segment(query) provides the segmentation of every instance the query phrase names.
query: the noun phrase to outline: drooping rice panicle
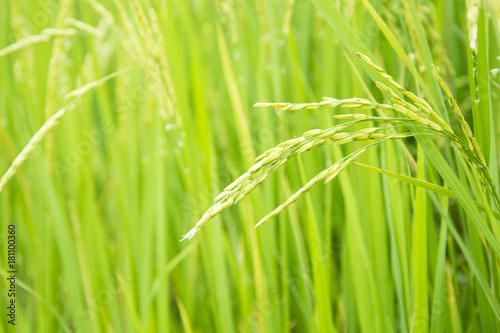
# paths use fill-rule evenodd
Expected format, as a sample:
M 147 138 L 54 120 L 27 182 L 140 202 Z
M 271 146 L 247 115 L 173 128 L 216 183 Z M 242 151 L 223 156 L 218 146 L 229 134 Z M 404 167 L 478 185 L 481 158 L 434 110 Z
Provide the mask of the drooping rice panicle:
M 57 29 L 49 28 L 44 30 L 38 35 L 30 36 L 19 40 L 15 43 L 8 46 L 1 50 L 0 51 L 0 58 L 7 55 L 22 49 L 27 48 L 31 46 L 36 44 L 50 41 L 54 37 L 62 37 L 73 36 L 78 32 L 74 29 Z
M 435 78 L 437 80 L 446 96 L 451 109 L 459 121 L 463 132 L 466 138 L 470 150 L 475 153 L 482 157 L 481 162 L 486 165 L 483 155 L 480 150 L 476 140 L 469 125 L 465 119 L 457 103 L 453 97 L 451 92 L 449 88 L 442 78 L 439 74 L 435 66 L 432 66 L 432 71 Z
M 451 61 L 448 53 L 443 43 L 443 40 L 440 33 L 435 29 L 438 27 L 436 13 L 436 9 L 433 3 L 428 3 L 429 7 L 422 5 L 418 7 L 423 10 L 421 15 L 422 21 L 422 25 L 425 29 L 433 55 L 438 61 L 441 66 L 445 71 L 443 71 L 446 75 L 455 76 L 455 71 Z
M 44 110 L 46 121 L 58 108 L 58 88 L 59 70 L 64 52 L 64 40 L 58 38 L 54 40 L 52 48 L 52 53 L 49 61 L 49 65 L 47 77 L 47 81 L 46 100 Z M 59 29 L 63 29 L 65 19 L 70 10 L 72 0 L 62 0 L 56 19 L 56 23 L 55 28 Z M 50 156 L 50 148 L 48 154 Z
M 113 23 L 114 21 L 114 17 L 112 13 L 103 5 L 96 0 L 86 0 L 94 9 L 97 12 L 103 16 L 109 23 Z
M 478 23 L 480 7 L 480 3 L 479 0 L 466 0 L 467 8 L 467 19 L 469 47 L 471 48 L 474 59 L 477 55 L 477 47 L 478 27 Z
M 392 89 L 377 81 L 377 87 L 382 90 L 392 95 L 392 99 L 395 104 L 399 104 L 404 106 L 415 113 L 420 113 L 420 116 L 426 118 L 436 124 L 453 136 L 453 131 L 449 125 L 437 114 L 425 99 L 419 97 L 406 89 L 396 81 L 383 69 L 375 64 L 373 62 L 369 57 L 360 53 L 356 53 L 359 57 L 377 72 L 382 77 L 388 81 L 391 85 L 402 93 L 406 97 L 413 102 L 413 106 L 399 97 Z
M 456 117 L 458 119 L 468 144 L 468 148 L 471 154 L 466 153 L 467 145 L 460 146 L 456 145 L 478 178 L 489 187 L 491 193 L 497 202 L 497 204 L 500 203 L 500 199 L 496 192 L 496 187 L 483 154 L 476 139 L 473 134 L 471 129 L 452 94 L 450 89 L 438 72 L 436 67 L 433 64 L 432 71 L 435 78 L 437 80 L 446 96 L 451 109 Z M 471 160 L 471 156 L 475 157 L 475 161 Z
M 181 240 L 190 239 L 211 219 L 242 200 L 271 174 L 293 156 L 301 154 L 306 151 L 325 144 L 335 143 L 340 145 L 353 141 L 392 139 L 401 139 L 407 137 L 406 135 L 396 134 L 391 135 L 375 132 L 385 129 L 379 127 L 365 128 L 355 132 L 340 132 L 350 124 L 339 125 L 325 130 L 314 129 L 305 133 L 301 137 L 283 142 L 276 147 L 267 151 L 263 154 L 256 158 L 256 163 L 249 170 L 228 186 L 214 199 L 219 202 L 208 209 L 202 217 L 196 224 Z M 328 178 L 333 173 L 333 169 L 328 173 L 321 179 Z
M 46 83 L 44 114 L 44 120 L 46 121 L 60 109 L 60 88 L 61 73 L 65 55 L 66 49 L 64 45 L 66 39 L 62 38 L 55 38 L 52 44 L 52 50 L 48 65 L 48 69 Z M 58 9 L 55 25 L 55 29 L 62 29 L 65 24 L 65 19 L 70 13 L 73 2 L 73 0 L 62 0 Z M 55 145 L 53 137 L 49 134 L 44 143 L 46 151 L 45 156 L 49 171 L 52 167 L 52 163 L 54 155 Z
M 366 148 L 363 148 L 349 155 L 345 158 L 335 163 L 331 166 L 318 174 L 305 185 L 286 200 L 286 201 L 260 220 L 255 226 L 255 229 L 268 221 L 277 215 L 301 197 L 308 193 L 313 186 L 323 181 L 326 184 L 334 178 L 343 170 L 353 161 L 363 154 L 366 150 Z
M 123 74 L 131 70 L 131 68 L 126 68 L 126 69 L 113 73 L 99 80 L 87 84 L 82 87 L 71 92 L 70 95 L 75 97 L 69 104 L 59 110 L 50 117 L 33 136 L 28 143 L 16 157 L 9 168 L 1 178 L 0 181 L 0 192 L 7 183 L 14 175 L 21 164 L 26 160 L 29 155 L 52 129 L 59 123 L 62 118 L 76 107 L 83 96 L 105 82 L 121 74 Z

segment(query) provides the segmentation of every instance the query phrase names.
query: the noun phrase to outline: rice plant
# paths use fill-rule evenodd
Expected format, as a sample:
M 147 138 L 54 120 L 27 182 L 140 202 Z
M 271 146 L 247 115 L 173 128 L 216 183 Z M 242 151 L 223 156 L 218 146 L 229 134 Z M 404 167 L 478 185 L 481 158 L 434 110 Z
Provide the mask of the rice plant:
M 478 180 L 488 189 L 498 208 L 500 201 L 496 188 L 486 162 L 475 137 L 447 86 L 439 75 L 435 67 L 432 67 L 435 78 L 440 84 L 456 117 L 460 123 L 465 139 L 461 140 L 452 129 L 426 101 L 405 89 L 381 68 L 373 63 L 366 55 L 357 54 L 383 78 L 391 84 L 392 88 L 386 86 L 380 82 L 376 82 L 377 87 L 391 97 L 392 105 L 382 104 L 359 98 L 354 98 L 343 100 L 324 98 L 324 102 L 308 104 L 272 103 L 258 103 L 253 106 L 259 107 L 272 106 L 281 111 L 341 106 L 349 108 L 372 109 L 387 111 L 394 111 L 407 117 L 406 127 L 415 127 L 434 131 L 450 140 L 460 152 Z M 388 128 L 397 128 L 392 124 L 405 121 L 397 118 L 377 117 L 362 115 L 345 115 L 340 117 L 356 118 L 360 120 L 334 127 L 324 131 L 317 129 L 306 132 L 302 137 L 285 141 L 257 158 L 256 163 L 244 174 L 224 189 L 214 200 L 221 201 L 210 208 L 196 225 L 184 238 L 191 239 L 194 235 L 208 220 L 244 199 L 244 197 L 266 179 L 270 173 L 274 171 L 287 161 L 291 156 L 298 155 L 321 145 L 334 143 L 340 145 L 352 141 L 371 139 L 400 139 L 405 138 L 409 135 L 397 135 L 387 136 L 383 134 L 371 134 L 385 128 L 379 127 L 364 128 L 354 133 L 339 132 L 346 127 L 359 121 L 374 121 L 388 124 Z M 289 205 L 307 192 L 312 186 L 321 181 L 329 182 L 352 161 L 361 155 L 366 149 L 361 149 L 321 172 L 270 214 L 263 218 L 256 226 L 257 227 L 276 215 Z M 409 101 L 404 100 L 400 95 L 406 97 Z
M 283 1 L 75 0 L 0 2 L 0 223 L 3 320 L 0 332 L 349 332 L 500 332 L 500 211 L 498 146 L 500 77 L 500 3 L 492 0 L 339 0 Z

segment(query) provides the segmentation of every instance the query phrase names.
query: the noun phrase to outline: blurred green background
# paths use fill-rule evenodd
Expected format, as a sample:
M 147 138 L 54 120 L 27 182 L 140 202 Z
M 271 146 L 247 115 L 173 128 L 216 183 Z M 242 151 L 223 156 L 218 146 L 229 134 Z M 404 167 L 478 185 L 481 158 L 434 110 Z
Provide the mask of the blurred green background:
M 17 331 L 22 332 L 315 332 L 405 332 L 414 331 L 459 332 L 498 332 L 499 323 L 454 238 L 441 227 L 441 216 L 428 205 L 425 247 L 414 243 L 412 225 L 415 209 L 415 188 L 354 165 L 329 184 L 317 186 L 304 198 L 258 230 L 252 226 L 320 171 L 366 143 L 322 147 L 290 161 L 237 206 L 207 224 L 190 243 L 178 241 L 195 224 L 222 189 L 250 167 L 257 154 L 313 128 L 327 128 L 337 123 L 332 114 L 346 111 L 325 109 L 279 112 L 266 108 L 251 109 L 254 102 L 315 102 L 325 96 L 383 98 L 310 1 L 232 0 L 225 1 L 133 0 L 0 1 L 0 49 L 19 42 L 22 47 L 0 57 L 0 168 L 2 174 L 45 121 L 73 99 L 67 93 L 125 68 L 133 68 L 89 90 L 29 156 L 0 194 L 1 273 L 5 277 L 7 224 L 17 226 Z M 441 66 L 468 120 L 471 116 L 467 38 L 467 8 L 462 0 L 375 0 L 367 1 L 324 1 L 335 5 L 388 72 L 416 93 L 415 81 L 369 13 L 370 7 L 380 15 L 416 66 L 430 59 Z M 496 287 L 499 267 L 455 203 L 449 203 L 450 215 L 480 268 Z M 398 144 L 390 142 L 365 154 L 361 162 L 409 175 L 412 166 Z M 426 284 L 429 306 L 422 328 L 415 321 L 414 292 L 414 252 L 426 253 Z M 497 4 L 485 4 L 489 68 L 498 67 Z M 498 110 L 497 91 L 492 85 L 491 110 Z M 405 146 L 416 155 L 416 141 L 407 139 Z M 31 43 L 22 38 L 40 34 L 46 37 Z M 2 307 L 7 304 L 6 287 L 2 284 Z M 0 331 L 11 330 L 3 315 Z M 493 121 L 491 137 L 496 137 L 497 123 Z M 460 171 L 461 162 L 450 158 Z M 417 30 L 425 39 L 413 38 Z M 434 171 L 430 180 L 439 181 Z

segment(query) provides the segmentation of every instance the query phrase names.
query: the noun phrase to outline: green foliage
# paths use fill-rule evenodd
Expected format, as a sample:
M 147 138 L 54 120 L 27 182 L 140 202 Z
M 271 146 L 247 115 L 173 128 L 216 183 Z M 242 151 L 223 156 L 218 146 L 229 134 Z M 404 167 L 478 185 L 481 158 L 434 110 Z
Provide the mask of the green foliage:
M 21 332 L 177 332 L 285 332 L 497 332 L 500 328 L 500 283 L 499 174 L 497 149 L 499 100 L 500 8 L 496 1 L 468 0 L 464 3 L 453 0 L 271 1 L 83 0 L 37 1 L 0 1 L 0 150 L 0 244 L 5 244 L 8 224 L 17 226 L 17 330 Z M 0 274 L 8 276 L 5 249 L 0 257 Z M 190 243 L 178 240 L 195 225 L 188 238 L 202 228 Z M 5 319 L 0 322 L 1 332 L 11 329 Z M 2 305 L 9 300 L 3 292 Z

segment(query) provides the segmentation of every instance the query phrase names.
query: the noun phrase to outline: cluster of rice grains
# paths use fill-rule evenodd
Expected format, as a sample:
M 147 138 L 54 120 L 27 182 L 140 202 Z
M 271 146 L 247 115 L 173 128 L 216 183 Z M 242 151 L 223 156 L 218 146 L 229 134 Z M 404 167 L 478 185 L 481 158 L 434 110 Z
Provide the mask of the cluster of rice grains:
M 255 163 L 249 170 L 228 186 L 214 200 L 219 201 L 207 211 L 193 229 L 186 234 L 183 239 L 192 238 L 197 231 L 212 218 L 226 210 L 232 205 L 239 203 L 243 199 L 272 173 L 285 163 L 290 158 L 322 145 L 334 143 L 341 145 L 353 141 L 407 138 L 408 134 L 392 134 L 378 133 L 386 128 L 380 127 L 365 128 L 355 132 L 344 132 L 343 129 L 355 123 L 368 119 L 368 117 L 356 120 L 324 130 L 316 129 L 308 131 L 300 137 L 286 141 L 271 149 L 256 158 Z M 294 194 L 283 204 L 261 220 L 256 226 L 260 225 L 276 215 L 292 203 L 305 194 L 316 184 L 322 181 L 326 183 L 333 179 L 337 174 L 348 166 L 350 162 L 359 157 L 367 148 L 366 147 L 347 156 L 320 173 Z
M 388 85 L 376 81 L 376 86 L 390 97 L 391 104 L 383 104 L 357 97 L 343 100 L 326 97 L 320 103 L 256 103 L 253 107 L 272 107 L 280 111 L 311 109 L 323 107 L 338 107 L 358 109 L 376 109 L 382 114 L 387 111 L 393 111 L 407 117 L 370 116 L 363 114 L 350 114 L 333 116 L 338 119 L 348 119 L 352 121 L 324 130 L 316 129 L 308 131 L 300 137 L 286 141 L 260 155 L 250 169 L 227 187 L 214 200 L 218 202 L 210 207 L 195 226 L 181 239 L 191 239 L 202 226 L 215 216 L 225 211 L 231 206 L 240 202 L 272 173 L 292 157 L 326 144 L 344 144 L 352 141 L 371 140 L 379 140 L 352 153 L 321 172 L 274 210 L 263 218 L 256 226 L 260 226 L 278 214 L 320 182 L 329 182 L 370 147 L 390 139 L 400 139 L 425 133 L 416 133 L 390 134 L 381 132 L 390 129 L 394 131 L 400 123 L 415 128 L 425 129 L 429 132 L 448 138 L 458 149 L 480 181 L 488 187 L 496 201 L 498 198 L 486 162 L 472 133 L 449 89 L 433 66 L 433 73 L 448 99 L 451 109 L 460 122 L 466 141 L 457 136 L 447 122 L 423 99 L 403 87 L 381 68 L 374 63 L 365 54 L 356 54 L 375 71 Z M 349 126 L 362 121 L 373 121 L 383 125 L 363 129 L 355 132 L 343 131 Z

